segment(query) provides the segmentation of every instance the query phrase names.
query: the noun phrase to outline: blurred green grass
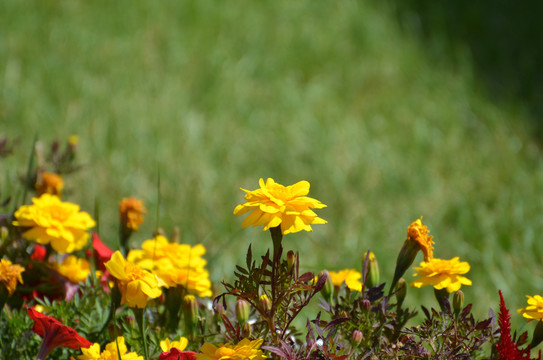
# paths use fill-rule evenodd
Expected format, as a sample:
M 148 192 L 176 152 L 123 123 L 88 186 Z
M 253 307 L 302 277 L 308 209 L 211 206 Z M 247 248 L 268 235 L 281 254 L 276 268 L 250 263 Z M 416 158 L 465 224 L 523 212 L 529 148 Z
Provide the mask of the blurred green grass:
M 386 6 L 375 7 L 368 1 L 227 2 L 201 1 L 165 2 L 123 1 L 0 1 L 0 133 L 19 140 L 15 156 L 2 161 L 1 193 L 17 190 L 16 168 L 23 172 L 34 135 L 47 142 L 77 134 L 81 137 L 80 158 L 86 168 L 66 180 L 70 191 L 65 197 L 92 213 L 95 201 L 99 202 L 101 236 L 112 245 L 116 241 L 117 203 L 124 196 L 142 197 L 150 211 L 137 241 L 149 238 L 157 223 L 157 173 L 161 178 L 160 226 L 169 231 L 179 225 L 183 242 L 203 242 L 208 249 L 209 269 L 216 284 L 243 260 L 250 242 L 261 252 L 271 244 L 268 234 L 258 229 L 239 230 L 242 219 L 231 214 L 235 205 L 243 201 L 241 188 L 255 189 L 259 178 L 271 177 L 285 185 L 304 179 L 311 183 L 311 195 L 329 206 L 318 213 L 330 223 L 314 227 L 314 232 L 290 235 L 284 240 L 286 248 L 298 250 L 306 270 L 361 268 L 361 256 L 369 247 L 378 255 L 384 279 L 389 279 L 408 225 L 421 215 L 435 237 L 435 256 L 469 261 L 474 286 L 465 288 L 466 298 L 481 316 L 497 304 L 497 289 L 502 289 L 512 309 L 525 305 L 524 295 L 538 293 L 542 288 L 542 203 L 543 175 L 540 151 L 527 129 L 528 111 L 515 102 L 493 103 L 475 81 L 468 53 L 453 67 L 444 59 L 428 58 L 418 38 L 401 31 Z M 432 289 L 410 290 L 407 303 L 434 306 Z

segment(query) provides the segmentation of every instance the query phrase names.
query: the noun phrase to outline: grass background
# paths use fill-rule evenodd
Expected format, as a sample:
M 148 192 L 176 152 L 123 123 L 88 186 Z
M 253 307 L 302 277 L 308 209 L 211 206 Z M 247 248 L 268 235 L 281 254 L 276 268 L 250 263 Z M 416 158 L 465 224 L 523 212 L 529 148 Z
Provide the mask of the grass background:
M 383 280 L 390 279 L 408 225 L 421 215 L 435 237 L 435 256 L 443 258 L 458 256 L 472 265 L 469 275 L 475 286 L 462 288 L 480 316 L 496 305 L 500 288 L 513 309 L 524 306 L 526 294 L 540 293 L 543 287 L 542 200 L 543 172 L 540 143 L 535 130 L 537 114 L 520 93 L 508 92 L 505 85 L 497 96 L 478 73 L 479 64 L 469 44 L 421 35 L 426 14 L 416 7 L 406 8 L 389 3 L 376 6 L 369 1 L 223 2 L 207 1 L 4 1 L 0 2 L 0 134 L 18 140 L 14 155 L 1 161 L 0 191 L 4 195 L 18 191 L 17 175 L 23 174 L 34 134 L 46 143 L 75 134 L 81 136 L 79 159 L 86 167 L 66 180 L 69 192 L 64 197 L 92 213 L 96 199 L 100 206 L 100 229 L 103 239 L 113 245 L 117 240 L 117 202 L 124 196 L 142 197 L 150 211 L 136 241 L 149 238 L 157 223 L 157 172 L 161 178 L 160 226 L 168 232 L 179 225 L 183 242 L 206 244 L 212 280 L 217 284 L 243 259 L 250 242 L 259 252 L 271 245 L 269 235 L 259 228 L 240 230 L 241 219 L 231 213 L 243 199 L 241 188 L 256 189 L 259 177 L 271 177 L 285 185 L 304 179 L 311 183 L 311 195 L 329 206 L 318 213 L 330 223 L 314 227 L 314 232 L 288 235 L 284 247 L 300 251 L 302 264 L 307 270 L 361 268 L 361 255 L 370 247 L 380 261 Z M 409 290 L 407 304 L 435 306 L 431 288 Z

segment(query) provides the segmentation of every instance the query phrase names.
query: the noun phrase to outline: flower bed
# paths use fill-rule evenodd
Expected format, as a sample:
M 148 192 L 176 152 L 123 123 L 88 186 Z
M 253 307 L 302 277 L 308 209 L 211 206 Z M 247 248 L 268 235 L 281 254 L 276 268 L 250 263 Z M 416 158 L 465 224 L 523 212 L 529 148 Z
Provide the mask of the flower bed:
M 76 358 L 80 360 L 103 359 L 198 359 L 202 360 L 251 359 L 446 359 L 461 358 L 530 359 L 532 350 L 543 340 L 543 299 L 540 295 L 528 296 L 528 306 L 518 311 L 529 321 L 538 320 L 532 334 L 512 335 L 509 312 L 501 293 L 499 315 L 476 320 L 460 288 L 472 284 L 467 275 L 471 266 L 457 257 L 442 259 L 434 257 L 434 240 L 420 218 L 408 226 L 405 240 L 400 247 L 392 280 L 381 279 L 378 260 L 371 251 L 363 254 L 360 268 L 315 273 L 304 271 L 300 254 L 284 250 L 283 237 L 295 237 L 299 231 L 312 231 L 312 225 L 327 224 L 315 211 L 327 206 L 309 196 L 310 184 L 305 180 L 286 187 L 270 179 L 260 179 L 258 189 L 245 191 L 245 202 L 235 207 L 233 215 L 246 215 L 241 227 L 262 226 L 271 236 L 270 248 L 265 254 L 254 254 L 249 244 L 245 264 L 236 266 L 233 282 L 222 282 L 222 291 L 214 294 L 205 258 L 206 249 L 202 244 L 190 245 L 171 239 L 160 229 L 137 248 L 130 247 L 130 238 L 143 222 L 146 211 L 143 202 L 135 198 L 122 199 L 119 204 L 118 250 L 110 249 L 93 230 L 96 221 L 77 205 L 62 199 L 63 176 L 76 168 L 73 138 L 53 163 L 45 163 L 29 169 L 25 183 L 36 195 L 29 204 L 15 204 L 16 211 L 1 215 L 0 274 L 0 303 L 2 307 L 0 330 L 0 359 Z M 433 286 L 436 297 L 436 308 L 420 307 L 423 317 L 418 324 L 413 323 L 418 310 L 403 306 L 408 287 Z M 409 283 L 403 278 L 409 267 L 414 267 L 416 279 Z M 306 310 L 310 304 L 318 304 L 319 310 L 312 314 Z M 419 252 L 424 260 L 413 266 Z

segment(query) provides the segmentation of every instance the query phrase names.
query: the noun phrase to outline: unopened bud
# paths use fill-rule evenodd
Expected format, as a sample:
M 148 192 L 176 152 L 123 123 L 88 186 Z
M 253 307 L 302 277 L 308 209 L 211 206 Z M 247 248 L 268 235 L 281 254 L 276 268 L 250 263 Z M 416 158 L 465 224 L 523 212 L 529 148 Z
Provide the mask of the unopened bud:
M 396 294 L 395 294 L 397 301 L 397 306 L 399 309 L 402 305 L 405 299 L 407 291 L 406 281 L 402 278 L 400 278 L 397 283 L 396 288 Z
M 9 237 L 9 231 L 6 226 L 1 226 L 0 229 L 0 239 L 2 243 L 6 241 Z
M 464 298 L 464 293 L 460 290 L 459 290 L 455 292 L 453 296 L 453 302 L 452 302 L 454 314 L 458 315 L 462 309 L 463 308 Z
M 355 330 L 352 335 L 351 341 L 352 340 L 353 347 L 358 347 L 362 341 L 363 339 L 363 335 L 361 331 L 359 330 Z
M 369 252 L 367 270 L 366 287 L 371 288 L 379 285 L 380 276 L 379 269 L 378 261 L 373 252 Z M 362 260 L 362 265 L 363 267 L 365 262 L 367 253 L 364 253 Z
M 270 300 L 266 294 L 264 294 L 260 296 L 259 300 L 262 308 L 266 313 L 270 311 L 271 311 L 272 307 L 271 301 Z
M 250 309 L 249 307 L 249 303 L 243 299 L 239 298 L 236 302 L 235 309 L 236 318 L 240 324 L 245 324 L 249 318 Z
M 198 305 L 196 299 L 194 295 L 185 295 L 183 302 L 183 308 L 185 327 L 186 332 L 191 335 L 195 334 L 198 321 L 199 317 L 198 310 Z
M 367 311 L 370 310 L 371 306 L 371 302 L 367 299 L 363 299 L 361 302 L 361 307 L 362 309 Z
M 289 273 L 291 272 L 295 263 L 295 255 L 293 251 L 291 250 L 289 250 L 287 254 L 287 264 Z
M 321 291 L 321 293 L 325 300 L 329 302 L 331 301 L 334 291 L 334 285 L 331 277 L 327 270 L 325 270 L 321 272 L 319 277 L 325 276 L 326 277 L 326 281 L 324 286 Z
M 247 322 L 243 325 L 242 330 L 242 334 L 244 338 L 249 338 L 251 336 L 252 330 L 251 324 L 248 322 Z

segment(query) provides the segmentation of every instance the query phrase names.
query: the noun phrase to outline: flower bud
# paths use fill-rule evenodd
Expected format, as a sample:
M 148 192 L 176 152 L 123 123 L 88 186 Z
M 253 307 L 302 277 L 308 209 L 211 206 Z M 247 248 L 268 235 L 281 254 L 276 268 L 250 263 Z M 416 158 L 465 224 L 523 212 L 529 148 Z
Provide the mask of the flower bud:
M 243 326 L 241 330 L 242 334 L 244 338 L 248 338 L 251 336 L 252 332 L 252 328 L 250 323 L 248 322 L 246 322 Z
M 455 315 L 458 315 L 462 309 L 463 308 L 464 298 L 464 293 L 460 290 L 459 290 L 455 292 L 453 296 L 453 301 L 452 303 L 453 307 L 453 311 Z
M 334 291 L 334 285 L 331 277 L 327 270 L 325 270 L 321 272 L 319 277 L 324 276 L 326 276 L 326 281 L 324 286 L 321 291 L 321 293 L 325 300 L 329 302 L 331 301 Z
M 259 299 L 262 309 L 267 313 L 272 310 L 272 305 L 270 300 L 266 294 L 262 294 Z
M 1 226 L 0 229 L 0 243 L 3 243 L 7 241 L 9 237 L 9 231 L 7 227 L 3 226 Z
M 396 288 L 396 294 L 395 294 L 397 301 L 397 307 L 400 309 L 405 299 L 407 290 L 406 281 L 402 278 L 400 278 L 397 283 Z
M 367 299 L 363 299 L 361 302 L 361 307 L 362 309 L 367 311 L 370 310 L 371 306 L 371 302 Z
M 378 261 L 373 252 L 369 252 L 367 270 L 366 287 L 371 288 L 379 285 L 380 276 L 379 269 Z M 364 253 L 362 260 L 362 265 L 363 267 L 365 262 L 367 253 Z
M 236 301 L 235 310 L 236 317 L 238 321 L 242 325 L 246 323 L 249 317 L 250 311 L 250 307 L 248 302 L 240 298 Z
M 287 262 L 288 272 L 291 273 L 294 265 L 295 263 L 295 255 L 293 251 L 291 250 L 289 250 L 287 254 Z
M 354 347 L 358 347 L 363 339 L 363 335 L 361 331 L 357 329 L 353 333 L 351 339 L 353 346 Z
M 196 299 L 194 295 L 185 295 L 183 302 L 183 310 L 185 326 L 186 333 L 192 336 L 195 334 L 198 321 L 199 318 L 198 313 L 198 305 Z

